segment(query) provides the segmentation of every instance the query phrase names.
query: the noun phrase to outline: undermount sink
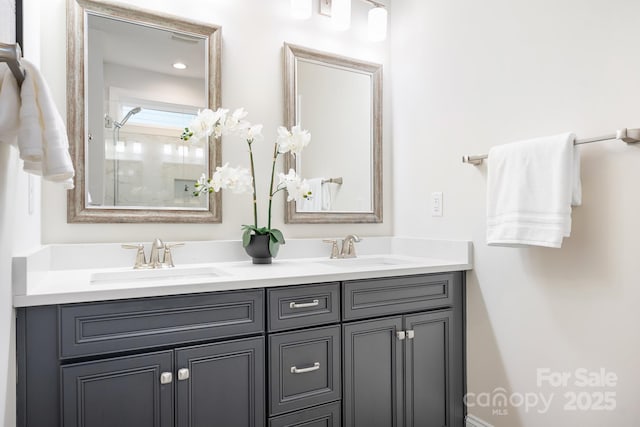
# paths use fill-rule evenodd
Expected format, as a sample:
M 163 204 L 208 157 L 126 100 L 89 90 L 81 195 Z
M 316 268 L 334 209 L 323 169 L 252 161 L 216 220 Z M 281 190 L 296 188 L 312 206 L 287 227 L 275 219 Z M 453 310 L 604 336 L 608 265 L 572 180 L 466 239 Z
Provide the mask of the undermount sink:
M 332 259 L 324 261 L 319 261 L 320 264 L 343 268 L 364 267 L 376 267 L 403 265 L 412 263 L 408 260 L 399 258 L 383 257 L 370 257 L 368 258 L 356 258 L 336 259 Z
M 223 276 L 228 274 L 212 267 L 178 267 L 174 268 L 144 269 L 136 269 L 102 272 L 96 272 L 91 275 L 90 282 L 93 284 L 146 281 L 172 280 L 182 278 L 187 278 L 191 279 L 198 278 L 209 278 Z

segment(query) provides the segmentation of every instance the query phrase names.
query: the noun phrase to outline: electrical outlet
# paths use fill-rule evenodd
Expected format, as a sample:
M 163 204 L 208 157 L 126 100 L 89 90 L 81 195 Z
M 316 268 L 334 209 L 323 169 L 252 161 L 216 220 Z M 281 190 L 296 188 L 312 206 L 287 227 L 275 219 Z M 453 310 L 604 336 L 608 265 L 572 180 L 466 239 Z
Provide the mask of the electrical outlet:
M 431 213 L 432 217 L 443 217 L 443 192 L 433 192 L 431 195 Z
M 329 17 L 331 16 L 332 6 L 332 0 L 320 0 L 320 12 L 319 10 L 320 15 L 328 16 Z

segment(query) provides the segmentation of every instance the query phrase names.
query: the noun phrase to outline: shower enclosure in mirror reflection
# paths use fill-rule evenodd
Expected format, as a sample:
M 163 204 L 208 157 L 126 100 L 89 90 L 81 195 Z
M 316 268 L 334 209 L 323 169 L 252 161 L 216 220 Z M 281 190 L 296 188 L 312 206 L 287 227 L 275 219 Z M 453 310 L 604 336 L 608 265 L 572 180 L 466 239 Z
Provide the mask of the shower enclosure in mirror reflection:
M 285 220 L 291 223 L 369 223 L 382 222 L 381 95 L 381 65 L 321 52 L 285 43 L 286 120 L 288 127 L 296 124 L 310 131 L 313 140 L 300 156 L 286 158 L 285 170 L 292 166 L 310 182 L 313 195 L 311 199 L 288 205 Z
M 194 183 L 203 174 L 209 175 L 219 162 L 219 143 L 215 141 L 185 142 L 180 139 L 182 131 L 202 108 L 218 108 L 219 102 L 219 28 L 99 0 L 69 0 L 70 65 L 79 68 L 69 74 L 84 76 L 71 84 L 69 89 L 70 133 L 74 142 L 74 159 L 79 170 L 74 193 L 69 202 L 68 222 L 220 222 L 220 199 L 217 194 L 210 197 L 193 197 Z

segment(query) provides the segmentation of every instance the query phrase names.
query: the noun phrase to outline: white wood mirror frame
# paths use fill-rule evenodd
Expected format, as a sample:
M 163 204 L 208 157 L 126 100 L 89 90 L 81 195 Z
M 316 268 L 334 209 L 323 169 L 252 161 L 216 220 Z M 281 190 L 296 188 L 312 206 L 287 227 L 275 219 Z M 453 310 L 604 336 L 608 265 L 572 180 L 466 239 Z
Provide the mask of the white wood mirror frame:
M 67 96 L 67 124 L 70 142 L 70 149 L 76 171 L 74 190 L 69 190 L 67 204 L 67 222 L 72 223 L 134 223 L 143 222 L 166 223 L 221 223 L 221 193 L 213 193 L 209 195 L 208 206 L 203 209 L 148 207 L 136 209 L 105 207 L 88 207 L 87 193 L 86 146 L 89 137 L 87 127 L 86 66 L 88 58 L 86 53 L 87 33 L 87 14 L 89 13 L 135 24 L 196 36 L 205 40 L 206 54 L 204 75 L 206 79 L 208 90 L 204 97 L 208 103 L 208 107 L 215 110 L 220 104 L 220 71 L 221 29 L 217 26 L 185 19 L 102 0 L 67 0 L 67 73 L 68 77 Z M 221 141 L 211 140 L 208 143 L 208 171 L 210 176 L 221 161 Z

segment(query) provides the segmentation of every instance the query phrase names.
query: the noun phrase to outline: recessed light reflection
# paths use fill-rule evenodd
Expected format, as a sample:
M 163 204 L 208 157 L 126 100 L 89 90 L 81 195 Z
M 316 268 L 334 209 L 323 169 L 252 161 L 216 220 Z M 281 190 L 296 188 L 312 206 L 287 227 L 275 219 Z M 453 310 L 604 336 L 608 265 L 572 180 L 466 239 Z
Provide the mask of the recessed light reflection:
M 187 65 L 181 62 L 177 62 L 173 64 L 174 69 L 183 70 L 187 68 Z

